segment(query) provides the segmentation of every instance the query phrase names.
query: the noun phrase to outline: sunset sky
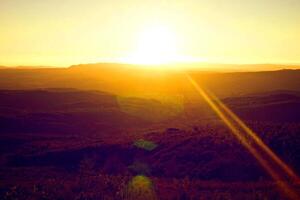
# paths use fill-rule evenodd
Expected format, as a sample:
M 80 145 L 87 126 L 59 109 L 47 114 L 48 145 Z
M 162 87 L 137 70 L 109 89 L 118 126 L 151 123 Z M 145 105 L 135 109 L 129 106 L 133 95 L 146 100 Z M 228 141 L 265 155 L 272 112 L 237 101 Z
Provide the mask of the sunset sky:
M 64 66 L 80 63 L 107 62 L 145 62 L 154 63 L 174 61 L 200 61 L 216 63 L 300 63 L 300 0 L 294 0 L 194 0 L 170 1 L 140 0 L 0 0 L 0 65 L 31 65 Z

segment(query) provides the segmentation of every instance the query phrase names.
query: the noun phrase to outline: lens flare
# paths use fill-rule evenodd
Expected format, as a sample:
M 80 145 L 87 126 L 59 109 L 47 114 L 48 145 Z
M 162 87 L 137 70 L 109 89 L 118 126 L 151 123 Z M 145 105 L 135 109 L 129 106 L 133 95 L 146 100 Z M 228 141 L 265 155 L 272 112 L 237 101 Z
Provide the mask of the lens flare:
M 197 83 L 191 76 L 187 74 L 187 78 L 192 85 L 195 89 L 204 99 L 218 116 L 225 124 L 231 131 L 234 135 L 241 143 L 254 157 L 274 180 L 277 184 L 279 188 L 288 198 L 293 199 L 299 199 L 300 197 L 291 185 L 290 182 L 295 183 L 299 183 L 299 178 L 288 165 L 283 162 L 247 125 L 214 95 L 200 87 Z
M 157 199 L 153 186 L 152 181 L 147 177 L 143 175 L 138 175 L 134 177 L 133 177 L 131 181 L 129 183 L 127 191 L 127 198 L 125 199 L 136 200 L 146 200 L 144 199 L 151 200 L 155 200 Z

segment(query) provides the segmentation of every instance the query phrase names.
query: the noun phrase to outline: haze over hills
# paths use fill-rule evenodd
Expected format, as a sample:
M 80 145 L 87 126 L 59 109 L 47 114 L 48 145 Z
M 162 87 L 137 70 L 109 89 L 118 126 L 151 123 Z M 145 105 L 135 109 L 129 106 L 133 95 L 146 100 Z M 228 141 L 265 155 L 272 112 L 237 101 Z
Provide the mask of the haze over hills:
M 149 67 L 145 68 L 132 65 L 122 64 L 86 64 L 82 65 L 75 65 L 68 68 L 48 68 L 26 69 L 17 69 L 5 68 L 0 71 L 0 89 L 25 89 L 48 88 L 73 88 L 89 90 L 98 90 L 125 95 L 133 95 L 163 93 L 169 93 L 173 94 L 184 93 L 188 93 L 191 87 L 186 78 L 185 71 L 179 70 L 175 70 L 167 68 L 159 69 Z M 298 90 L 300 87 L 300 70 L 286 70 L 272 71 L 248 72 L 215 72 L 196 70 L 191 70 L 187 72 L 193 76 L 202 86 L 208 88 L 217 95 L 224 97 L 228 96 L 262 92 L 277 90 Z

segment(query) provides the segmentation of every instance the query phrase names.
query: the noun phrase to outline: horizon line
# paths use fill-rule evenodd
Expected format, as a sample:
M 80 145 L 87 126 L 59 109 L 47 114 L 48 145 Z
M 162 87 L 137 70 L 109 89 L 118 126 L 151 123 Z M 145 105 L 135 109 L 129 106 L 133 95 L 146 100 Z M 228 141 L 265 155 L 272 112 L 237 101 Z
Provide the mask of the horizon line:
M 0 68 L 69 68 L 74 66 L 85 65 L 107 64 L 123 65 L 140 66 L 150 67 L 153 66 L 153 67 L 178 65 L 229 65 L 234 66 L 247 65 L 251 66 L 252 65 L 268 65 L 281 66 L 285 65 L 292 66 L 299 66 L 300 68 L 300 63 L 276 62 L 278 63 L 260 62 L 246 63 L 240 62 L 242 63 L 221 62 L 206 62 L 198 61 L 200 62 L 195 61 L 185 62 L 174 62 L 157 64 L 133 63 L 126 62 L 108 61 L 104 61 L 102 62 L 94 62 L 80 63 L 68 65 L 45 65 L 41 64 L 27 65 L 28 64 L 20 65 L 14 65 L 0 64 Z M 196 68 L 198 67 L 194 67 L 192 68 Z

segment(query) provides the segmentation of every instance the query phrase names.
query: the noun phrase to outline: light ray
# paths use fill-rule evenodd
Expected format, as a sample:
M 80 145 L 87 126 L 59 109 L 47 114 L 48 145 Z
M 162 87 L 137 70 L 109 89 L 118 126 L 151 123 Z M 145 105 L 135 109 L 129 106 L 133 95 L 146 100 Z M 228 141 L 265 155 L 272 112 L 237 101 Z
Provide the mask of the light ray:
M 299 178 L 292 169 L 279 158 L 263 141 L 258 137 L 256 133 L 249 128 L 239 117 L 235 114 L 223 103 L 216 97 L 214 95 L 214 100 L 219 104 L 221 108 L 225 110 L 233 120 L 235 120 L 244 131 L 255 141 L 258 146 L 262 148 L 262 150 L 272 158 L 272 160 L 276 162 L 290 177 L 293 181 L 298 182 L 299 182 Z
M 197 83 L 191 76 L 187 74 L 188 79 L 196 90 L 204 99 L 225 124 L 232 132 L 234 135 L 241 143 L 255 158 L 272 178 L 275 180 L 281 190 L 286 194 L 288 198 L 293 199 L 299 199 L 299 196 L 284 178 L 285 176 L 280 173 L 276 171 L 277 167 L 278 166 L 294 181 L 298 182 L 299 180 L 298 176 L 293 172 L 287 164 L 286 164 L 265 144 L 263 142 L 245 123 L 226 106 L 216 97 L 203 89 Z M 267 155 L 268 159 L 264 158 L 262 153 L 258 153 L 261 151 Z M 270 159 L 274 164 L 278 164 L 273 167 L 271 163 L 267 161 Z M 258 149 L 255 148 L 255 145 L 260 148 Z M 245 136 L 243 132 L 247 134 Z M 253 140 L 254 144 L 252 142 Z

